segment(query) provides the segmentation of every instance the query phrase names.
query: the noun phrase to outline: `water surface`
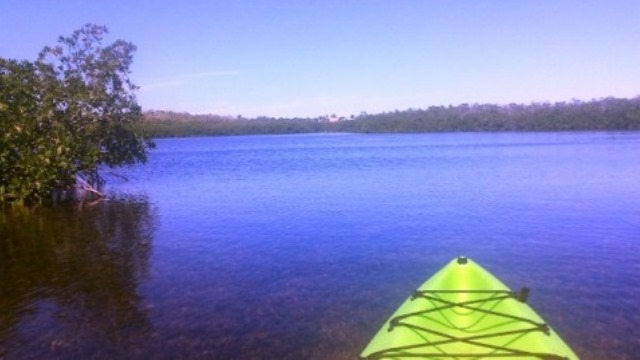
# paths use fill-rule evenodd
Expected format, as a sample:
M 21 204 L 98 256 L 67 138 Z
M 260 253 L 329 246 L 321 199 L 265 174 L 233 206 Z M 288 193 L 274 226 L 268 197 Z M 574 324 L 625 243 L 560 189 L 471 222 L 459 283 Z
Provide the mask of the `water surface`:
M 558 331 L 583 359 L 633 359 L 640 351 L 640 144 L 640 133 L 463 133 L 455 134 L 377 135 L 317 134 L 313 135 L 170 139 L 159 139 L 147 165 L 118 170 L 109 179 L 109 202 L 27 210 L 4 209 L 0 214 L 0 358 L 94 358 L 347 359 L 356 357 L 381 324 L 412 290 L 453 257 L 463 254 L 473 258 L 513 288 L 531 287 L 530 303 Z

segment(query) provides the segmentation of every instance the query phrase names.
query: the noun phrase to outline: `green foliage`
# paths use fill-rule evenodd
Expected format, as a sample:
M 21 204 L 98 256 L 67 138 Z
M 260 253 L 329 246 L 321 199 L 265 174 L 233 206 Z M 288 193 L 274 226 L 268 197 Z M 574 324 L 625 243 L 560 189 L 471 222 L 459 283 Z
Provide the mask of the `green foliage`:
M 261 117 L 254 119 L 248 119 L 240 117 L 234 118 L 215 115 L 193 115 L 186 113 L 179 113 L 167 111 L 149 111 L 144 114 L 144 127 L 149 134 L 154 137 L 208 136 L 240 135 L 251 134 L 287 134 L 317 132 L 322 131 L 322 126 L 318 121 L 314 120 L 297 118 L 289 119 Z
M 101 45 L 107 27 L 88 24 L 68 37 L 60 37 L 58 46 L 44 48 L 35 62 L 21 61 L 0 58 L 0 119 L 3 132 L 0 139 L 0 201 L 11 199 L 38 201 L 51 198 L 54 194 L 73 189 L 78 179 L 95 188 L 103 184 L 98 170 L 103 166 L 111 167 L 146 161 L 146 150 L 152 145 L 141 126 L 142 114 L 134 94 L 136 87 L 129 79 L 129 71 L 135 46 L 120 39 L 105 47 Z
M 640 96 L 632 99 L 607 98 L 585 102 L 579 101 L 554 103 L 534 103 L 529 105 L 511 104 L 503 106 L 490 104 L 463 104 L 456 106 L 433 106 L 426 109 L 412 109 L 375 114 L 364 113 L 334 122 L 329 121 L 327 117 L 286 119 L 261 117 L 254 119 L 224 117 L 213 115 L 195 115 L 163 111 L 150 111 L 145 113 L 144 125 L 150 135 L 157 137 L 235 135 L 250 134 L 278 134 L 324 132 L 391 133 L 478 131 L 575 131 L 598 130 L 617 131 L 640 130 Z

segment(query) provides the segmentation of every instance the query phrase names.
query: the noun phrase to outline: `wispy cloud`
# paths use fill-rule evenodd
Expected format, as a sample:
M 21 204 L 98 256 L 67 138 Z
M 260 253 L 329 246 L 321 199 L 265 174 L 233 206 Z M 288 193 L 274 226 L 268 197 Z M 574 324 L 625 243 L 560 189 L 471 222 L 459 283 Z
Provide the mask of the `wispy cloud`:
M 192 73 L 177 75 L 172 78 L 186 79 L 203 78 L 211 77 L 230 76 L 237 76 L 243 73 L 239 70 L 226 70 L 222 71 L 211 71 Z
M 238 76 L 243 73 L 239 70 L 225 70 L 221 71 L 209 71 L 192 73 L 180 74 L 168 77 L 156 82 L 140 85 L 141 91 L 147 91 L 159 89 L 172 88 L 187 85 L 195 81 L 210 78 L 232 76 Z

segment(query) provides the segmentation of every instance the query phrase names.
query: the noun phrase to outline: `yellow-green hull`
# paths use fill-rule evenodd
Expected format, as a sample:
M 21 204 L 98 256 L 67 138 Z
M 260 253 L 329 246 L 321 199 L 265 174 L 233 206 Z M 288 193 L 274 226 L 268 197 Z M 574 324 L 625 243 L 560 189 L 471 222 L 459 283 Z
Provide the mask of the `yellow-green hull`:
M 450 262 L 422 285 L 397 310 L 378 332 L 360 355 L 364 359 L 534 359 L 579 359 L 576 355 L 558 335 L 535 311 L 525 303 L 528 291 L 513 292 L 494 276 L 472 260 L 462 257 Z

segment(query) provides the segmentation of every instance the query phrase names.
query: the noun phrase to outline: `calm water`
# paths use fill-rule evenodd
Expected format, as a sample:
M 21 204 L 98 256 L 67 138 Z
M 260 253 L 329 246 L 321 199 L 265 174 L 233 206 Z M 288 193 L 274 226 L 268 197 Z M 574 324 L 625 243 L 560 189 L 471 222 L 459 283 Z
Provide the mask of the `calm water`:
M 109 202 L 17 211 L 5 209 L 0 212 L 0 358 L 100 358 L 333 359 L 354 359 L 382 323 L 412 290 L 453 257 L 464 254 L 475 259 L 515 289 L 527 285 L 533 290 L 529 301 L 584 359 L 637 359 L 640 349 L 640 133 L 461 134 L 404 135 L 312 135 L 177 139 L 159 140 L 148 165 L 121 170 L 109 178 L 112 198 Z

